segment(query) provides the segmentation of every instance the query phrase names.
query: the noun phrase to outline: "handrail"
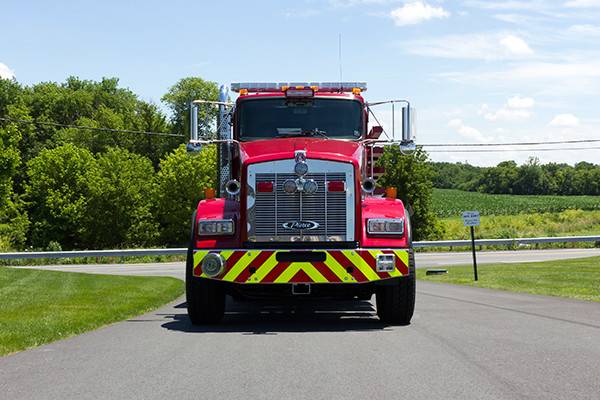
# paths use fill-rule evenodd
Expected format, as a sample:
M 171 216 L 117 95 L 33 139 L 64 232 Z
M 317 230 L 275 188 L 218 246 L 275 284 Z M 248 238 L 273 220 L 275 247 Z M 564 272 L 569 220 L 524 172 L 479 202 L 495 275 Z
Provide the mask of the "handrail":
M 0 260 L 60 258 L 89 257 L 115 257 L 138 256 L 173 255 L 186 255 L 187 248 L 169 248 L 167 249 L 137 249 L 115 250 L 94 250 L 46 252 L 20 252 L 0 253 Z M 479 239 L 475 240 L 475 246 L 510 245 L 516 246 L 523 244 L 556 243 L 579 242 L 600 242 L 600 236 L 571 236 L 567 237 L 554 237 L 499 239 Z M 413 242 L 413 248 L 440 247 L 471 246 L 471 240 L 450 240 L 448 241 L 425 241 Z

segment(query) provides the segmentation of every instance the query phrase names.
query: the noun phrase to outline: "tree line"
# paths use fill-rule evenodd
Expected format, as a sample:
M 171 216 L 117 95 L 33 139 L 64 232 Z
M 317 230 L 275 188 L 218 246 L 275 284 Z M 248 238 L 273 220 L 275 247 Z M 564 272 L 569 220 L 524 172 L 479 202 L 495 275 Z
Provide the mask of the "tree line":
M 42 83 L 29 87 L 20 85 L 16 80 L 0 79 L 0 251 L 23 250 L 27 248 L 59 250 L 184 245 L 189 237 L 189 220 L 193 209 L 202 198 L 204 189 L 213 186 L 216 178 L 215 151 L 210 149 L 192 160 L 185 152 L 184 141 L 185 110 L 193 99 L 218 100 L 218 84 L 197 78 L 183 78 L 161 98 L 173 114 L 169 119 L 156 104 L 141 100 L 130 90 L 118 87 L 118 78 L 104 78 L 98 82 L 69 77 L 64 84 Z
M 492 194 L 541 195 L 587 195 L 596 196 L 600 195 L 600 166 L 587 162 L 580 162 L 572 166 L 563 163 L 559 164 L 555 163 L 541 164 L 537 158 L 531 157 L 527 162 L 519 166 L 513 161 L 504 161 L 493 167 L 478 167 L 460 163 L 437 162 L 433 163 L 436 174 L 432 181 L 436 188 L 457 189 Z

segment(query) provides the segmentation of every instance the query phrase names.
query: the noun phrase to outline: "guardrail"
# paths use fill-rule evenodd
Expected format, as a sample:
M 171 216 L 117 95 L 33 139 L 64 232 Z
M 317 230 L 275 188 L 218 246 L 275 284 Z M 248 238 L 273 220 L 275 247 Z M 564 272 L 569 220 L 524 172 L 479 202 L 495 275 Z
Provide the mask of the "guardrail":
M 10 260 L 23 259 L 75 258 L 78 257 L 84 258 L 93 257 L 115 257 L 138 256 L 169 255 L 186 255 L 187 248 L 171 248 L 169 249 L 140 249 L 118 250 L 95 250 L 73 251 L 45 252 L 24 252 L 0 253 L 0 260 L 9 260 L 10 266 Z M 475 246 L 510 245 L 514 247 L 523 244 L 557 243 L 578 242 L 596 242 L 600 243 L 600 236 L 571 236 L 567 237 L 518 238 L 512 239 L 481 239 L 475 240 Z M 412 243 L 415 248 L 438 247 L 448 247 L 452 250 L 453 247 L 462 246 L 471 246 L 471 240 L 451 240 L 449 241 L 421 241 Z

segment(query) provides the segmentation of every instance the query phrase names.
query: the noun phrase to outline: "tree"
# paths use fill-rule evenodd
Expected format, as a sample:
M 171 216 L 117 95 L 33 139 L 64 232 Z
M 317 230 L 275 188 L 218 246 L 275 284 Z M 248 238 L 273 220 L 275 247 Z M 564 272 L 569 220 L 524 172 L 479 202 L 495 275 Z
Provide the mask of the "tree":
M 35 247 L 45 248 L 50 241 L 55 241 L 61 244 L 63 248 L 73 249 L 83 245 L 81 238 L 85 235 L 84 217 L 87 205 L 88 185 L 85 175 L 86 171 L 95 168 L 96 161 L 88 150 L 79 148 L 72 144 L 66 144 L 53 149 L 46 149 L 27 163 L 27 171 L 28 181 L 25 185 L 25 198 L 28 203 L 28 211 L 32 222 L 30 240 Z
M 513 193 L 523 195 L 539 195 L 552 194 L 556 192 L 556 187 L 555 182 L 551 181 L 545 170 L 541 168 L 538 158 L 530 157 L 527 163 L 518 168 L 518 174 L 513 186 Z
M 433 185 L 432 180 L 435 174 L 432 164 L 428 161 L 428 154 L 420 147 L 410 156 L 403 155 L 397 147 L 386 147 L 384 153 L 378 163 L 384 166 L 386 170 L 384 175 L 377 184 L 386 187 L 395 187 L 398 191 L 398 196 L 409 210 L 413 229 L 414 240 L 420 240 L 437 238 L 441 236 L 441 227 L 435 214 L 430 211 L 430 205 L 433 200 Z
M 480 176 L 477 182 L 478 191 L 490 194 L 513 194 L 513 185 L 518 177 L 518 172 L 516 163 L 513 161 L 505 161 L 500 163 L 495 167 L 487 168 Z
M 12 124 L 4 128 L 0 126 L 0 216 L 1 216 L 10 198 L 12 191 L 12 178 L 20 162 L 20 153 L 17 146 L 19 143 L 21 135 L 17 127 Z
M 195 100 L 200 100 L 217 101 L 219 97 L 219 89 L 217 83 L 206 81 L 197 77 L 188 77 L 180 80 L 174 85 L 169 90 L 161 99 L 171 109 L 172 113 L 171 121 L 172 125 L 172 133 L 181 134 L 187 134 L 186 129 L 186 115 L 189 111 L 191 102 Z M 215 107 L 207 107 L 199 109 L 199 120 L 214 120 L 217 116 Z
M 106 152 L 97 156 L 96 163 L 84 173 L 87 184 L 87 201 L 82 223 L 84 227 L 81 241 L 89 248 L 108 248 L 153 245 L 158 233 L 158 226 L 151 212 L 152 202 L 152 193 L 154 189 L 154 171 L 151 161 L 147 158 L 130 152 L 125 149 L 111 148 Z
M 189 238 L 189 225 L 192 214 L 199 201 L 204 199 L 204 190 L 217 185 L 216 148 L 212 147 L 205 148 L 198 157 L 192 158 L 186 154 L 185 146 L 183 144 L 160 162 L 159 170 L 156 177 L 156 192 L 154 198 L 154 210 L 161 229 L 160 244 L 169 245 L 186 245 Z

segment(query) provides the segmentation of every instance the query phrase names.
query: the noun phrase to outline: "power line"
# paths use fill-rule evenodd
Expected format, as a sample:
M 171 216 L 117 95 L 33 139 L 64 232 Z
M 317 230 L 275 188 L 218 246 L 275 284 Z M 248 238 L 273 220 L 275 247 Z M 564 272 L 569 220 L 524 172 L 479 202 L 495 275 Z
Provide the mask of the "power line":
M 593 150 L 600 149 L 600 147 L 576 147 L 572 148 L 557 148 L 551 149 L 547 148 L 537 149 L 488 149 L 468 149 L 460 150 L 462 149 L 442 150 L 428 150 L 429 153 L 445 153 L 449 152 L 456 153 L 488 153 L 511 152 L 534 152 L 557 151 L 565 151 L 588 150 Z
M 56 127 L 67 128 L 71 128 L 92 130 L 105 131 L 117 133 L 128 133 L 141 134 L 162 136 L 177 137 L 184 137 L 184 135 L 173 134 L 156 132 L 148 132 L 140 131 L 124 130 L 105 128 L 90 127 L 74 125 L 52 123 L 35 121 L 15 120 L 17 119 L 0 118 L 0 121 L 4 121 L 25 124 L 30 124 L 50 126 Z
M 587 139 L 583 140 L 576 140 L 558 141 L 536 142 L 526 142 L 504 143 L 457 143 L 435 144 L 420 144 L 420 146 L 427 147 L 475 147 L 498 146 L 528 146 L 547 145 L 564 144 L 587 143 L 596 143 L 600 142 L 600 139 Z

